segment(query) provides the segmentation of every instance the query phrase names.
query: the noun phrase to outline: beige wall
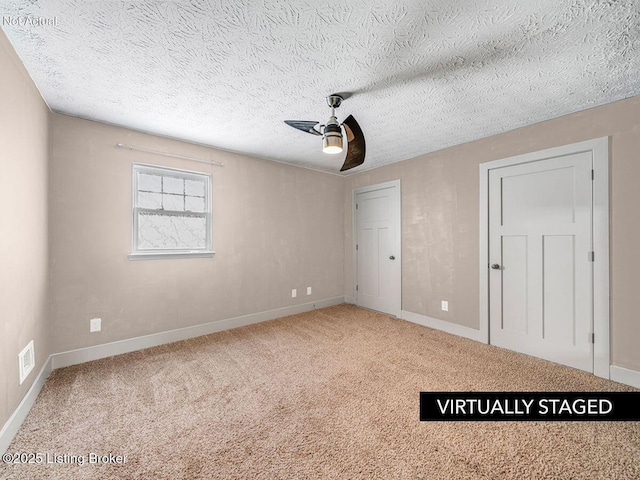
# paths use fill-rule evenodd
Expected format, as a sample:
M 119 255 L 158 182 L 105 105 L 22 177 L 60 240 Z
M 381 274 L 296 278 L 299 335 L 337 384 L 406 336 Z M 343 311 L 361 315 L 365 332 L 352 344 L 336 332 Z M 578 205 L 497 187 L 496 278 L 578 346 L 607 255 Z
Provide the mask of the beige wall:
M 48 109 L 3 32 L 0 29 L 0 203 L 2 210 L 0 222 L 0 429 L 4 424 L 27 391 L 50 353 L 47 282 L 48 270 L 47 196 L 48 128 Z M 25 382 L 19 387 L 18 353 L 33 339 L 37 364 Z
M 613 364 L 640 371 L 640 324 L 638 313 L 640 258 L 638 254 L 640 231 L 640 159 L 640 96 L 630 99 L 599 107 L 450 148 L 391 165 L 347 177 L 344 200 L 345 216 L 345 295 L 353 295 L 351 194 L 354 188 L 396 179 L 401 179 L 402 197 L 402 263 L 403 309 L 412 312 L 479 329 L 479 163 L 603 136 L 611 136 L 611 286 L 612 356 Z M 449 300 L 449 312 L 440 311 L 440 300 Z
M 55 327 L 53 339 L 56 352 L 154 333 L 343 295 L 343 178 L 336 176 L 235 154 L 58 114 L 52 116 L 51 201 L 51 290 Z M 128 261 L 131 245 L 131 162 L 140 162 L 210 172 L 213 177 L 213 246 L 217 253 L 213 258 Z M 156 155 L 114 148 L 117 141 L 171 153 L 225 162 L 224 168 Z M 89 334 L 89 320 L 101 316 L 103 328 L 101 333 Z M 298 288 L 298 298 L 291 299 L 291 288 Z M 313 295 L 306 296 L 306 286 L 313 286 Z

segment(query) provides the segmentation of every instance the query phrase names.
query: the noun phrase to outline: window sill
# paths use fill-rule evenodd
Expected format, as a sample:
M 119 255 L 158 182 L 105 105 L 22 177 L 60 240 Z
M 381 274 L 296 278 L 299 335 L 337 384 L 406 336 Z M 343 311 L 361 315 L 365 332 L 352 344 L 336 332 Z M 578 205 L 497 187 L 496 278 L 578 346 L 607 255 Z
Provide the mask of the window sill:
M 215 256 L 215 251 L 177 251 L 175 252 L 142 252 L 130 253 L 128 256 L 129 260 L 142 260 L 165 259 L 190 258 L 209 258 Z

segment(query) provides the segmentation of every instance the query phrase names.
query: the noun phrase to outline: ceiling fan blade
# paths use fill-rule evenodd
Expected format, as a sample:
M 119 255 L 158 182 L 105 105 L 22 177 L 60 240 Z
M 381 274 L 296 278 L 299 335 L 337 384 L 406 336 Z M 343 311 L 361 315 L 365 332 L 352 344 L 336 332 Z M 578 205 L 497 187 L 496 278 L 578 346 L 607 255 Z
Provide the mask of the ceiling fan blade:
M 321 136 L 321 133 L 313 127 L 320 124 L 318 122 L 310 121 L 288 120 L 283 121 L 288 125 L 304 132 L 319 136 Z
M 356 167 L 364 163 L 366 148 L 364 136 L 362 131 L 359 125 L 356 121 L 353 116 L 349 115 L 343 124 L 347 135 L 348 145 L 345 161 L 340 171 L 345 171 Z

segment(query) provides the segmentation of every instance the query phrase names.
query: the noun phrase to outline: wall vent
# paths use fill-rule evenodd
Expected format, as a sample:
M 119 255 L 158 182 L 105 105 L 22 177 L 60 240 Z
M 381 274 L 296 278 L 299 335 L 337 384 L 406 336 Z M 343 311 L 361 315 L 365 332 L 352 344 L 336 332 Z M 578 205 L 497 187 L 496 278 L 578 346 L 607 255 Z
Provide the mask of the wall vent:
M 19 366 L 20 384 L 22 384 L 29 374 L 33 369 L 35 364 L 35 356 L 33 340 L 19 353 Z

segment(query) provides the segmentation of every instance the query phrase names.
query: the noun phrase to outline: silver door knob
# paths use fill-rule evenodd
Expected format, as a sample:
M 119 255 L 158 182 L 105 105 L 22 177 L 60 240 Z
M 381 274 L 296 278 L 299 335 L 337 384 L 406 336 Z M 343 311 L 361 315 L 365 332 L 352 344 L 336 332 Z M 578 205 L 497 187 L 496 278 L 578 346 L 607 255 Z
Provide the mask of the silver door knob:
M 391 260 L 395 260 L 395 256 L 392 255 L 388 258 Z
M 496 270 L 500 269 L 500 265 L 498 264 L 492 264 L 491 267 L 492 269 Z

